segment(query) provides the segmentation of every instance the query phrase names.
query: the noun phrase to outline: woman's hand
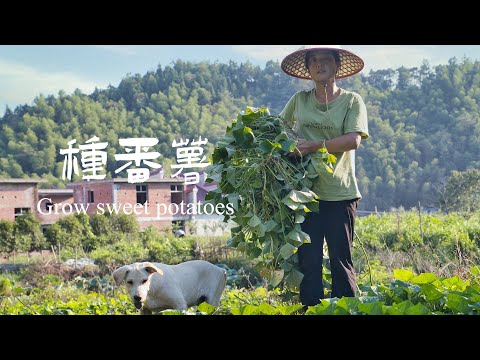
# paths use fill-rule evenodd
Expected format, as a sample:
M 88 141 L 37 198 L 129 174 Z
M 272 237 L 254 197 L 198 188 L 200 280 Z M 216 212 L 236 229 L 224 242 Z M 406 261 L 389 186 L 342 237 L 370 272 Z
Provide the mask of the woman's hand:
M 304 139 L 298 139 L 298 142 L 297 147 L 294 152 L 293 152 L 289 154 L 290 157 L 303 156 L 316 151 L 322 146 L 322 142 L 310 141 L 308 141 Z

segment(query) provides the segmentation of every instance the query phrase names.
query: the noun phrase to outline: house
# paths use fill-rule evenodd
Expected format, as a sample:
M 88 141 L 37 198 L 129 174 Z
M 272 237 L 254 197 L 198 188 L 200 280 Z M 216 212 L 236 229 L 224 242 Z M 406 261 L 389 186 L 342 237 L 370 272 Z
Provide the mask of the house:
M 200 181 L 197 185 L 186 185 L 184 177 L 174 178 L 165 178 L 162 171 L 152 174 L 149 179 L 141 183 L 128 183 L 128 179 L 120 178 L 68 183 L 66 189 L 42 189 L 37 186 L 47 181 L 42 179 L 0 179 L 0 220 L 14 221 L 16 217 L 31 211 L 39 219 L 43 230 L 63 217 L 81 212 L 91 215 L 95 214 L 116 213 L 134 214 L 142 230 L 152 225 L 161 230 L 169 226 L 194 234 L 202 236 L 209 235 L 222 235 L 231 228 L 231 222 L 224 223 L 224 216 L 212 211 L 208 213 L 196 214 L 188 213 L 187 207 L 192 205 L 196 208 L 199 203 L 203 204 L 207 193 L 218 186 L 214 183 L 205 183 L 206 174 L 201 172 Z
M 58 188 L 56 189 L 38 189 L 38 202 L 36 206 L 36 214 L 42 225 L 42 228 L 46 228 L 47 226 L 57 222 L 58 220 L 67 215 L 63 212 L 57 210 L 65 208 L 67 204 L 74 204 L 73 189 L 62 189 Z
M 78 182 L 71 183 L 66 185 L 73 188 L 74 203 L 83 208 L 88 215 L 96 214 L 115 213 L 135 214 L 141 230 L 153 225 L 160 230 L 170 226 L 185 230 L 185 221 L 188 217 L 182 209 L 182 201 L 185 205 L 184 178 L 164 178 L 161 172 L 140 183 L 128 183 L 128 178 L 120 178 Z
M 9 179 L 0 179 L 0 220 L 14 221 L 16 217 L 25 214 L 30 211 L 31 211 L 37 214 L 36 208 L 38 196 L 38 184 L 46 181 L 45 180 L 39 179 L 7 178 Z
M 38 188 L 38 184 L 47 182 L 46 180 L 40 179 L 8 178 L 9 179 L 0 179 L 0 220 L 14 221 L 17 216 L 21 216 L 31 211 L 39 220 L 43 229 L 59 220 L 64 214 L 53 211 L 56 206 L 73 203 L 73 189 L 44 189 Z

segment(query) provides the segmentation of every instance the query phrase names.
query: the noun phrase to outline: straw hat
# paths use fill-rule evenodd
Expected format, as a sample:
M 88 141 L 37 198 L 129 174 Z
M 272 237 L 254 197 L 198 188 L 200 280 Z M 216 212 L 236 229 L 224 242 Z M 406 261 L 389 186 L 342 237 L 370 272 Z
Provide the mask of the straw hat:
M 340 66 L 337 70 L 336 75 L 336 79 L 348 77 L 356 74 L 362 70 L 364 66 L 364 61 L 358 56 L 349 51 L 342 49 L 337 45 L 307 45 L 292 53 L 283 59 L 281 66 L 282 70 L 289 75 L 303 79 L 311 80 L 311 76 L 305 66 L 305 56 L 307 52 L 318 50 L 333 50 L 338 52 L 340 56 Z

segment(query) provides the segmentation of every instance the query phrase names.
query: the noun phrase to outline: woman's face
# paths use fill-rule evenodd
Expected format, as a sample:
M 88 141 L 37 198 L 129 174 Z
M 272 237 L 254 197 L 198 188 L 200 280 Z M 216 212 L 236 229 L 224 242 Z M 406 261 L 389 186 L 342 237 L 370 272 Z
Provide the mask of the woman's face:
M 327 50 L 318 50 L 311 53 L 308 64 L 308 70 L 313 80 L 319 82 L 328 80 L 334 78 L 337 70 L 337 66 L 335 62 L 335 59 L 331 52 Z

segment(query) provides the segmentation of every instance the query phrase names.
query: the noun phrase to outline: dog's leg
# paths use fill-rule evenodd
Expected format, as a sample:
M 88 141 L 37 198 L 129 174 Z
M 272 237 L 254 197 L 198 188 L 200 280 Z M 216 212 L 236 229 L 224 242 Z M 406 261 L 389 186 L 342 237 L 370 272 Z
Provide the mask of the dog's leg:
M 222 272 L 224 273 L 221 273 L 217 282 L 217 286 L 212 290 L 212 295 L 209 303 L 214 306 L 218 307 L 220 304 L 221 297 L 226 285 L 226 281 L 227 275 L 226 277 L 226 272 Z
M 141 309 L 140 310 L 140 315 L 151 315 L 152 313 L 153 312 L 149 309 L 143 308 Z

